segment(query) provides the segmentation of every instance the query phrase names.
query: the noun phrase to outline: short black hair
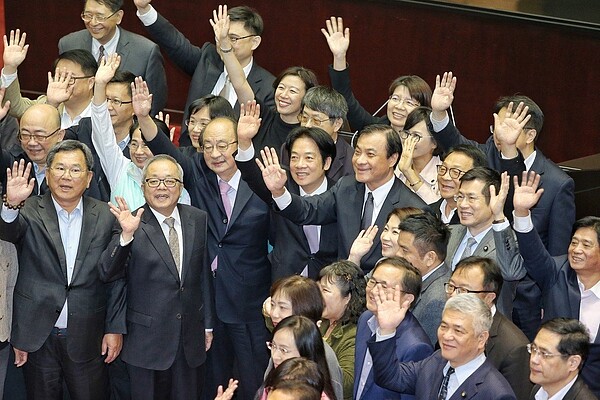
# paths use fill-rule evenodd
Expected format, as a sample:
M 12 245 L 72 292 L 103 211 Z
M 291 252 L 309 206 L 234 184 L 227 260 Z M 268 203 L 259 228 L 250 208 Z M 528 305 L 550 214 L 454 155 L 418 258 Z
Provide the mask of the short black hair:
M 136 76 L 132 72 L 124 70 L 117 70 L 112 78 L 109 82 L 109 84 L 122 84 L 127 86 L 127 90 L 130 97 L 132 96 L 131 85 L 135 80 Z
M 276 90 L 280 83 L 282 79 L 288 76 L 295 76 L 301 79 L 305 86 L 306 91 L 313 87 L 318 85 L 318 79 L 314 72 L 307 68 L 300 66 L 293 66 L 288 68 L 287 68 L 279 74 L 273 83 L 273 88 Z
M 259 13 L 254 9 L 250 7 L 246 6 L 239 6 L 228 9 L 228 15 L 231 22 L 236 22 L 236 21 L 244 23 L 244 28 L 249 31 L 253 34 L 258 36 L 262 35 L 264 29 L 264 25 L 263 20 Z
M 463 182 L 468 182 L 476 180 L 480 180 L 485 184 L 482 190 L 482 194 L 486 200 L 486 204 L 489 204 L 490 198 L 489 188 L 493 185 L 496 189 L 496 193 L 499 193 L 501 184 L 501 177 L 499 172 L 487 167 L 475 167 L 468 171 L 460 178 L 461 186 Z
M 590 336 L 588 330 L 585 325 L 576 319 L 560 318 L 556 318 L 545 322 L 541 325 L 540 330 L 545 329 L 562 337 L 556 349 L 564 356 L 577 355 L 581 356 L 582 361 L 579 366 L 579 370 L 581 370 L 589 354 L 590 340 Z
M 459 261 L 452 275 L 456 274 L 460 270 L 479 268 L 483 271 L 483 289 L 491 291 L 495 293 L 497 297 L 493 300 L 495 305 L 502 288 L 503 283 L 503 279 L 501 271 L 497 263 L 493 259 L 484 257 L 470 256 Z
M 210 94 L 194 100 L 188 107 L 188 116 L 192 115 L 204 108 L 208 107 L 210 119 L 225 116 L 233 119 L 237 119 L 236 115 L 229 101 L 223 97 Z
M 522 101 L 529 109 L 527 114 L 532 116 L 523 129 L 536 129 L 536 141 L 543 127 L 544 119 L 544 115 L 540 107 L 529 97 L 522 95 L 514 94 L 516 95 L 502 97 L 498 99 L 494 106 L 494 113 L 498 113 L 503 108 L 508 107 L 509 103 L 513 102 L 513 111 Z
M 332 162 L 335 158 L 336 154 L 336 147 L 335 143 L 329 134 L 322 129 L 317 127 L 303 127 L 299 126 L 291 130 L 286 139 L 284 145 L 287 152 L 291 155 L 291 152 L 294 142 L 300 138 L 307 138 L 313 140 L 319 149 L 323 164 L 326 162 L 327 157 L 331 157 Z
M 431 107 L 432 90 L 428 83 L 420 77 L 415 75 L 410 75 L 408 76 L 401 76 L 392 81 L 389 88 L 389 96 L 392 96 L 398 86 L 405 86 L 408 90 L 412 98 L 413 98 L 419 102 L 420 106 Z
M 424 214 L 413 215 L 409 216 L 402 221 L 399 226 L 400 230 L 414 235 L 414 245 L 422 258 L 428 251 L 434 251 L 439 259 L 443 261 L 446 257 L 447 248 L 450 236 L 450 229 L 442 222 L 440 218 L 430 213 L 422 213 Z
M 358 134 L 357 139 L 357 143 L 361 136 L 366 136 L 379 133 L 385 135 L 386 139 L 386 158 L 389 158 L 395 154 L 398 154 L 398 162 L 402 151 L 402 143 L 400 137 L 396 131 L 389 125 L 377 124 L 373 124 L 367 126 L 361 130 Z
M 573 227 L 572 237 L 578 229 L 585 228 L 589 228 L 595 231 L 597 236 L 598 243 L 600 243 L 600 218 L 595 216 L 586 216 L 576 221 Z
M 51 167 L 54 159 L 57 154 L 61 152 L 69 152 L 78 150 L 82 152 L 84 156 L 86 164 L 87 171 L 93 171 L 94 161 L 92 153 L 88 146 L 82 142 L 75 140 L 63 140 L 56 143 L 48 152 L 46 161 L 46 165 Z
M 61 53 L 58 58 L 54 61 L 52 69 L 53 71 L 56 70 L 57 65 L 59 61 L 63 60 L 67 60 L 72 62 L 80 66 L 85 76 L 94 77 L 96 73 L 98 68 L 98 64 L 92 53 L 87 50 L 79 49 L 75 49 Z
M 488 167 L 488 162 L 485 153 L 477 147 L 473 145 L 466 144 L 462 144 L 453 147 L 448 150 L 444 156 L 444 159 L 453 153 L 459 153 L 464 155 L 471 159 L 473 163 L 473 167 Z
M 404 271 L 402 282 L 403 290 L 407 293 L 413 294 L 414 296 L 413 304 L 416 302 L 420 294 L 422 283 L 422 277 L 420 271 L 409 262 L 409 261 L 402 257 L 393 256 L 391 257 L 383 257 L 377 261 L 373 269 L 374 273 L 378 267 L 382 265 L 389 265 L 398 269 Z

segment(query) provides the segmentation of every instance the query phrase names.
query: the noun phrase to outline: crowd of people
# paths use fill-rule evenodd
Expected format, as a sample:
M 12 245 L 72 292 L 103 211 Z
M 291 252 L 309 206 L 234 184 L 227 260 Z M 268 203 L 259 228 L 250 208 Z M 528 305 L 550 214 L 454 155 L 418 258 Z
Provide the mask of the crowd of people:
M 263 21 L 255 9 L 219 6 L 210 19 L 215 41 L 195 46 L 153 7 L 150 0 L 132 0 L 149 39 L 121 28 L 123 0 L 85 0 L 81 16 L 86 28 L 60 38 L 58 57 L 49 73 L 47 93 L 34 100 L 22 96 L 17 70 L 29 51 L 26 33 L 16 29 L 5 35 L 0 94 L 0 176 L 3 198 L 0 221 L 0 389 L 12 358 L 25 383 L 7 380 L 7 393 L 25 393 L 28 399 L 305 399 L 309 400 L 452 399 L 597 399 L 600 392 L 600 218 L 592 215 L 575 221 L 574 181 L 535 146 L 545 121 L 541 108 L 527 95 L 501 96 L 493 107 L 490 139 L 480 144 L 461 135 L 449 115 L 458 79 L 450 71 L 438 75 L 433 87 L 416 74 L 397 77 L 390 85 L 383 118 L 372 115 L 362 107 L 352 91 L 347 56 L 351 34 L 340 16 L 328 19 L 321 30 L 334 59 L 329 69 L 331 86 L 321 85 L 312 70 L 291 65 L 276 77 L 259 66 L 253 54 L 262 41 Z M 167 101 L 167 81 L 161 51 L 191 77 L 179 144 L 174 143 L 168 116 L 161 113 Z M 339 133 L 344 125 L 357 132 L 350 142 Z

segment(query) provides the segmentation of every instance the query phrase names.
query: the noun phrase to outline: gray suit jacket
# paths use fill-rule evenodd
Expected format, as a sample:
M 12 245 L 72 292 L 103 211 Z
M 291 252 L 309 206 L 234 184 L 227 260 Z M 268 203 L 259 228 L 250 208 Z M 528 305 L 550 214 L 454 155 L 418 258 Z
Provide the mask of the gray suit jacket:
M 443 263 L 440 267 L 423 281 L 420 294 L 417 300 L 413 305 L 412 312 L 427 334 L 432 344 L 437 343 L 437 330 L 440 324 L 443 310 L 447 296 L 445 292 L 444 285 L 449 279 L 451 275 L 451 270 L 447 263 Z
M 500 268 L 504 279 L 504 284 L 497 302 L 497 307 L 499 311 L 510 319 L 512 315 L 513 302 L 518 281 L 526 275 L 526 271 L 522 264 L 523 262 L 520 256 L 515 234 L 510 227 L 499 232 L 497 232 L 491 229 L 478 244 L 472 255 L 494 259 Z M 451 235 L 447 249 L 446 264 L 452 267 L 452 262 L 456 252 L 460 244 L 467 232 L 467 228 L 462 225 L 450 225 Z
M 131 72 L 137 76 L 141 76 L 147 81 L 150 91 L 153 95 L 152 114 L 154 115 L 163 109 L 166 105 L 168 93 L 166 74 L 164 68 L 164 61 L 158 45 L 144 37 L 119 27 L 120 35 L 117 47 L 117 51 L 121 56 L 121 63 L 119 69 Z M 91 52 L 92 46 L 92 37 L 86 29 L 71 33 L 61 38 L 58 45 L 60 54 L 66 51 L 76 49 L 84 49 Z

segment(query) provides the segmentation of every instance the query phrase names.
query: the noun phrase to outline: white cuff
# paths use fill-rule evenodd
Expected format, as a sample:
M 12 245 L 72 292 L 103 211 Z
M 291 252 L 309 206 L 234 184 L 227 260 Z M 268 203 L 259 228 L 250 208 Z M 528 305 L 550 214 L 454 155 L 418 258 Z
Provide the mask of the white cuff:
M 378 342 L 386 340 L 391 338 L 395 336 L 396 332 L 395 330 L 393 333 L 386 335 L 382 335 L 380 331 L 380 330 L 379 326 L 376 330 L 376 342 Z
M 123 239 L 122 233 L 120 236 L 120 240 L 119 240 L 121 248 L 126 246 L 132 242 L 134 238 L 132 235 L 132 237 L 129 241 L 125 242 Z
M 14 74 L 5 74 L 4 72 L 4 68 L 2 69 L 1 80 L 1 87 L 5 88 L 9 86 L 16 80 L 18 76 L 16 71 Z
M 19 210 L 10 209 L 3 204 L 2 207 L 0 214 L 1 218 L 7 223 L 11 223 L 16 220 L 19 214 Z
M 236 157 L 235 155 L 235 160 L 241 162 L 245 162 L 250 161 L 254 158 L 255 152 L 255 150 L 252 143 L 248 149 L 244 150 L 243 150 L 238 147 L 238 151 Z
M 450 121 L 448 113 L 446 113 L 446 116 L 440 121 L 435 120 L 432 115 L 430 115 L 430 119 L 434 130 L 436 133 L 441 131 L 447 126 Z
M 513 210 L 513 227 L 516 232 L 523 233 L 527 233 L 533 230 L 534 227 L 532 221 L 531 217 L 531 213 L 529 213 L 529 215 L 525 217 L 517 217 Z
M 283 195 L 279 197 L 275 198 L 276 197 L 273 198 L 275 202 L 280 210 L 284 210 L 286 208 L 291 204 L 292 200 L 292 199 L 291 195 L 287 189 L 286 187 Z
M 492 224 L 492 229 L 495 231 L 499 232 L 504 230 L 510 227 L 508 220 L 505 218 L 503 222 L 499 223 Z
M 136 10 L 136 14 L 145 27 L 153 24 L 157 21 L 158 17 L 158 14 L 156 10 L 150 5 L 150 9 L 147 13 L 143 14 L 140 14 L 140 12 Z

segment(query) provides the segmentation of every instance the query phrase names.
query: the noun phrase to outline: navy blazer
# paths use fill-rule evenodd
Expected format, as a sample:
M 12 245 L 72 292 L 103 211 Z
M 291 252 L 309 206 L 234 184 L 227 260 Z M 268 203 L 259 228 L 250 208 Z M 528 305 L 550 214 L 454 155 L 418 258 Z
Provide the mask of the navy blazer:
M 158 14 L 158 19 L 154 24 L 145 27 L 152 37 L 175 64 L 191 77 L 191 81 L 185 106 L 183 120 L 189 119 L 188 110 L 189 106 L 194 100 L 211 93 L 220 75 L 224 69 L 224 65 L 213 43 L 205 43 L 201 48 L 194 45 L 164 17 Z M 273 83 L 275 78 L 272 74 L 261 67 L 253 59 L 253 65 L 247 78 L 249 84 L 253 90 L 255 98 L 266 107 L 274 108 L 274 92 Z M 188 133 L 187 127 L 183 124 L 180 140 L 180 145 L 191 145 Z M 239 114 L 239 102 L 233 107 Z
M 365 192 L 365 184 L 357 181 L 354 176 L 344 176 L 333 187 L 323 194 L 307 197 L 301 197 L 292 193 L 292 203 L 279 213 L 297 224 L 309 224 L 322 225 L 337 222 L 338 248 L 338 258 L 343 259 L 347 258 L 353 243 L 360 231 L 361 218 Z M 388 215 L 394 208 L 403 207 L 415 207 L 428 210 L 428 207 L 419 196 L 406 187 L 402 181 L 394 177 L 394 183 L 383 204 L 374 224 L 380 227 L 384 226 Z M 374 240 L 373 245 L 369 251 L 361 260 L 361 267 L 365 272 L 369 272 L 381 257 L 381 242 L 378 234 Z
M 360 316 L 357 327 L 355 354 L 355 365 L 353 398 L 359 400 L 408 400 L 415 399 L 415 396 L 404 394 L 389 390 L 375 384 L 372 369 L 369 373 L 362 392 L 360 398 L 357 397 L 362 370 L 367 350 L 367 342 L 374 335 L 366 322 L 375 315 L 371 311 L 366 311 Z M 413 315 L 408 311 L 405 318 L 396 330 L 395 340 L 396 344 L 396 358 L 402 362 L 409 361 L 419 361 L 431 355 L 433 351 L 433 348 L 426 333 Z

